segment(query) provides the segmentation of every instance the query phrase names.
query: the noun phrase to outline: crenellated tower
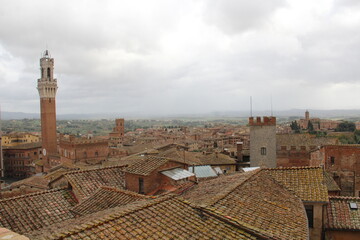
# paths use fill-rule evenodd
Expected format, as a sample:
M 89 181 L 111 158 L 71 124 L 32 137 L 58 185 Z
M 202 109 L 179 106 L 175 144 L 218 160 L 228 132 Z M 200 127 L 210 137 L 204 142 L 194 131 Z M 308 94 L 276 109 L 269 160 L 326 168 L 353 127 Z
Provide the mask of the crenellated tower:
M 41 77 L 38 81 L 37 87 L 40 97 L 41 119 L 41 130 L 42 138 L 43 154 L 45 159 L 48 159 L 49 155 L 57 154 L 56 116 L 56 101 L 55 101 L 57 89 L 57 80 L 53 77 L 54 69 L 54 59 L 50 55 L 47 49 L 40 60 Z

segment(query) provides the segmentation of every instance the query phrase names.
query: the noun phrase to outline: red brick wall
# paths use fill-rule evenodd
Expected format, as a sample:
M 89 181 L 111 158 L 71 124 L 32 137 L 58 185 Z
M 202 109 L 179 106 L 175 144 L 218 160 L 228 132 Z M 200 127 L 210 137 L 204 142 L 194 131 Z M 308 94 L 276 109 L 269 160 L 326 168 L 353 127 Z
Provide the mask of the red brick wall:
M 9 177 L 20 178 L 24 178 L 29 177 L 35 174 L 35 169 L 34 164 L 33 166 L 34 161 L 38 160 L 41 155 L 40 152 L 42 148 L 32 148 L 30 149 L 4 149 L 3 154 L 4 158 L 5 172 L 5 176 Z
M 328 145 L 323 147 L 318 151 L 312 153 L 311 158 L 311 164 L 314 165 L 321 163 L 325 163 L 325 169 L 333 174 L 335 180 L 338 184 L 341 189 L 341 195 L 350 196 L 359 196 L 360 186 L 360 145 Z
M 125 175 L 126 189 L 131 191 L 138 192 L 139 192 L 139 178 L 143 178 L 144 182 L 144 193 L 146 194 L 152 192 L 160 187 L 160 186 L 164 186 L 168 184 L 171 184 L 171 179 L 158 172 L 167 169 L 178 167 L 184 168 L 185 170 L 185 165 L 180 163 L 172 162 L 168 162 L 154 171 L 148 176 L 144 176 L 135 174 L 125 173 Z
M 56 124 L 56 113 L 55 98 L 41 98 L 40 102 L 41 112 L 41 124 L 42 138 L 42 142 L 43 148 L 45 148 L 47 152 L 47 155 L 57 153 L 57 145 Z

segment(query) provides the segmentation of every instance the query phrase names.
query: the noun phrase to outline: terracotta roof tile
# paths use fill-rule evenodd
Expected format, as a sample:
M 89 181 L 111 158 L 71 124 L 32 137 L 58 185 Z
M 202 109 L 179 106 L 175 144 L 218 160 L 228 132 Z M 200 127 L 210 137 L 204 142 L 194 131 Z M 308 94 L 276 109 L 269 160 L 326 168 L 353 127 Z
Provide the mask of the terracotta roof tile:
M 221 175 L 217 178 L 201 182 L 189 190 L 184 193 L 183 197 L 198 205 L 208 206 L 212 204 L 221 198 L 225 196 L 249 178 L 258 172 L 260 170 L 254 170 L 256 171 L 251 171 L 243 173 L 236 173 L 229 175 Z
M 24 185 L 39 188 L 44 190 L 48 189 L 48 185 L 49 181 L 42 176 L 31 176 L 33 177 L 26 178 L 22 180 L 14 182 L 11 184 L 11 188 L 22 186 Z
M 64 175 L 67 180 L 79 195 L 81 200 L 90 195 L 100 187 L 103 186 L 110 186 L 120 188 L 125 188 L 125 175 L 123 169 L 125 168 L 122 166 L 116 166 L 114 167 L 109 167 L 97 169 L 85 170 L 69 172 Z
M 112 187 L 102 186 L 91 195 L 83 201 L 71 209 L 75 214 L 80 215 L 84 215 L 89 214 L 100 211 L 110 208 L 119 207 L 117 206 L 125 205 L 132 202 L 139 201 L 146 199 L 152 199 L 152 198 L 132 192 L 125 190 L 119 189 Z
M 329 172 L 324 171 L 324 179 L 326 186 L 329 192 L 330 191 L 341 191 L 341 190 Z
M 271 239 L 307 239 L 308 235 L 307 220 L 302 202 L 293 194 L 287 190 L 273 179 L 267 172 L 258 170 L 258 171 L 243 173 L 207 181 L 201 183 L 196 187 L 188 192 L 184 195 L 189 201 L 205 205 L 211 210 L 231 220 L 244 228 Z M 235 177 L 238 177 L 238 181 Z
M 255 235 L 247 232 L 228 222 L 223 221 L 214 214 L 209 214 L 208 211 L 196 208 L 185 202 L 172 196 L 168 196 L 153 200 L 149 202 L 141 202 L 129 205 L 126 208 L 114 209 L 112 214 L 104 216 L 77 226 L 67 227 L 59 229 L 55 232 L 45 233 L 41 236 L 36 238 L 47 239 L 257 239 Z
M 167 163 L 171 159 L 161 157 L 149 156 L 138 156 L 134 158 L 136 158 L 136 162 L 125 169 L 125 171 L 129 173 L 141 175 L 145 175 L 145 176 L 150 174 L 161 166 Z
M 327 222 L 326 228 L 330 229 L 347 230 L 355 230 L 360 231 L 360 198 L 354 197 L 345 197 L 335 196 L 333 197 L 329 197 L 329 203 L 326 210 Z M 351 209 L 349 203 L 355 203 L 358 208 L 356 209 Z
M 77 203 L 71 192 L 65 189 L 55 189 L 53 190 L 45 191 L 24 195 L 17 197 L 0 200 L 0 226 L 7 228 L 22 234 L 62 221 L 72 218 L 74 215 L 68 210 Z
M 319 167 L 292 167 L 290 168 L 273 168 L 265 170 L 277 181 L 284 186 L 289 190 L 293 191 L 302 201 L 315 202 L 328 202 L 328 194 L 324 179 L 323 169 Z

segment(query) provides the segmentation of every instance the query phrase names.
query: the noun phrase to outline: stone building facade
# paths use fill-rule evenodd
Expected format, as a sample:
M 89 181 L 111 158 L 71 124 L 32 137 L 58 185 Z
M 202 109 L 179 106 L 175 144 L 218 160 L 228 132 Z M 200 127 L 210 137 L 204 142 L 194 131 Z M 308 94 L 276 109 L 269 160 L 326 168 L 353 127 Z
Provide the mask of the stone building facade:
M 260 116 L 255 118 L 251 117 L 249 118 L 250 136 L 250 167 L 256 167 L 258 166 L 272 168 L 276 167 L 276 117 L 263 117 L 263 121 Z

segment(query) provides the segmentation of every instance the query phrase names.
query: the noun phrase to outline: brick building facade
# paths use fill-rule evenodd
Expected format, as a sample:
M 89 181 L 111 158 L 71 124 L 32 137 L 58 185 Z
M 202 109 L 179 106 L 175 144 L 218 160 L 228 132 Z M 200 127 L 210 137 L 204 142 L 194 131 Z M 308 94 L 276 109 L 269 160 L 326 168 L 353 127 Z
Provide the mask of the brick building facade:
M 59 146 L 60 162 L 65 163 L 80 163 L 94 164 L 99 163 L 106 160 L 109 154 L 108 139 L 102 139 L 92 138 L 88 139 L 84 138 L 77 138 L 73 136 L 69 136 L 67 137 L 61 136 Z
M 3 152 L 5 171 L 5 176 L 11 178 L 16 178 L 20 179 L 30 177 L 36 173 L 35 168 L 35 161 L 36 161 L 42 158 L 41 146 L 41 142 L 36 142 L 38 143 L 33 143 L 25 144 L 9 147 L 4 147 Z
M 310 166 L 324 166 L 325 168 L 332 176 L 341 189 L 341 195 L 346 196 L 360 196 L 360 145 L 326 145 L 312 152 L 311 153 Z

